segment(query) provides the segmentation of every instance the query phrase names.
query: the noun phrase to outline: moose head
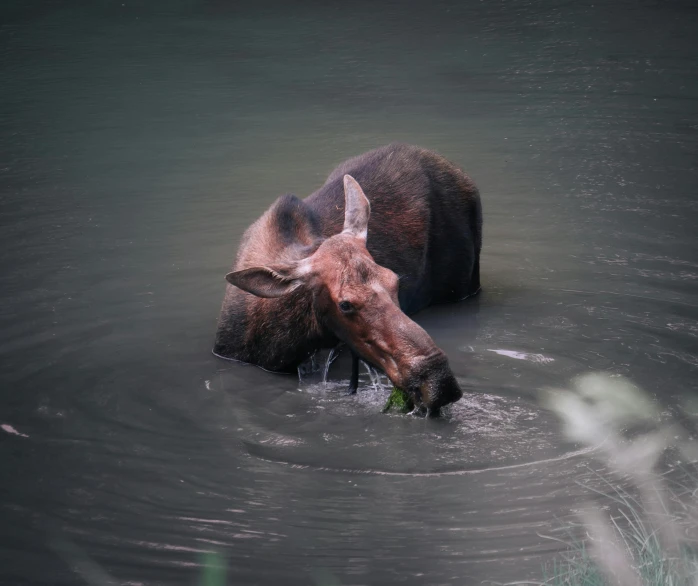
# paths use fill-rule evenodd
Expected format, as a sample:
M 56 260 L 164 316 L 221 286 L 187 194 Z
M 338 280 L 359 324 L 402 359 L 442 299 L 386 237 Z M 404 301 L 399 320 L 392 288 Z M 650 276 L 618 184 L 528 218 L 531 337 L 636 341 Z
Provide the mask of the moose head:
M 267 298 L 284 298 L 302 287 L 310 294 L 314 316 L 318 324 L 350 347 L 354 353 L 369 363 L 383 370 L 395 386 L 407 391 L 413 396 L 416 405 L 437 416 L 441 407 L 461 399 L 462 393 L 444 354 L 425 331 L 401 310 L 398 299 L 399 278 L 394 272 L 376 263 L 367 248 L 370 203 L 358 182 L 349 175 L 344 175 L 345 214 L 342 232 L 322 241 L 312 253 L 300 259 L 248 268 L 227 274 L 226 279 L 229 283 L 258 297 Z

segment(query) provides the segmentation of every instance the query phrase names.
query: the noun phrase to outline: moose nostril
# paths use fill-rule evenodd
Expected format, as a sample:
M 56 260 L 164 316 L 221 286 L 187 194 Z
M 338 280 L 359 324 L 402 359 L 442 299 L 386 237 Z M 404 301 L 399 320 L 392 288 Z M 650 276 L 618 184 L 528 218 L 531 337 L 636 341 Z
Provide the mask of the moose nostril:
M 434 410 L 435 415 L 441 407 L 457 401 L 461 398 L 463 393 L 444 356 L 429 365 L 422 372 L 421 377 L 421 382 L 418 387 L 424 405 L 428 408 Z

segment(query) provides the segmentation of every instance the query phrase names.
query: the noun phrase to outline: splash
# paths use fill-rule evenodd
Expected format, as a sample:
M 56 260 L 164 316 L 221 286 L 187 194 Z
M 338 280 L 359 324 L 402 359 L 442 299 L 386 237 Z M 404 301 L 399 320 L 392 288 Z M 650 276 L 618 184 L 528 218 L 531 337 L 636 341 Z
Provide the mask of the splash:
M 18 431 L 12 426 L 8 424 L 0 424 L 0 428 L 4 431 L 9 434 L 14 435 L 21 437 L 28 438 L 29 436 Z
M 327 384 L 328 378 L 329 370 L 332 364 L 338 357 L 339 353 L 336 347 L 332 348 L 328 354 L 324 367 L 323 372 L 322 382 Z
M 489 351 L 501 355 L 520 360 L 524 360 L 536 363 L 546 364 L 554 361 L 554 359 L 540 354 L 527 353 L 509 350 L 499 349 L 486 349 Z
M 366 369 L 368 374 L 374 391 L 382 393 L 386 391 L 382 381 L 380 372 L 366 363 L 362 361 L 362 363 Z

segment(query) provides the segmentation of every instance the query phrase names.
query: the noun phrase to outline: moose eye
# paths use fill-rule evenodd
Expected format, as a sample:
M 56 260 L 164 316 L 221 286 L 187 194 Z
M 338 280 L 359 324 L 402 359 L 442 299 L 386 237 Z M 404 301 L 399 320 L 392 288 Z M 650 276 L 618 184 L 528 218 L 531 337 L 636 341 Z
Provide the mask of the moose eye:
M 354 308 L 352 304 L 348 301 L 341 301 L 338 305 L 340 310 L 344 313 L 347 313 L 351 312 Z

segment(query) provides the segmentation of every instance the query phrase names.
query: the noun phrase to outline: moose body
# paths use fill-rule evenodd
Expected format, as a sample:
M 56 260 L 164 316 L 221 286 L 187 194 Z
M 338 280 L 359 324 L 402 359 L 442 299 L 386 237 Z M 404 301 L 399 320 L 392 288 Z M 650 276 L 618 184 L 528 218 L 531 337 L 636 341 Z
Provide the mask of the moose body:
M 355 355 L 351 391 L 357 387 L 359 357 L 385 371 L 395 385 L 412 393 L 417 405 L 437 414 L 440 406 L 458 400 L 462 394 L 445 356 L 424 330 L 407 316 L 430 305 L 460 300 L 480 291 L 479 262 L 482 238 L 482 216 L 479 192 L 469 177 L 438 154 L 410 145 L 392 144 L 348 160 L 333 171 L 320 189 L 302 201 L 293 195 L 282 195 L 244 234 L 223 303 L 213 353 L 221 357 L 251 363 L 271 371 L 290 372 L 318 349 L 333 347 L 344 341 Z

